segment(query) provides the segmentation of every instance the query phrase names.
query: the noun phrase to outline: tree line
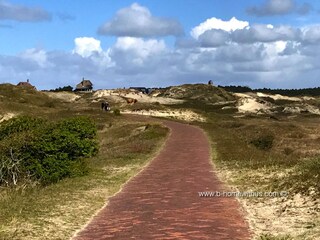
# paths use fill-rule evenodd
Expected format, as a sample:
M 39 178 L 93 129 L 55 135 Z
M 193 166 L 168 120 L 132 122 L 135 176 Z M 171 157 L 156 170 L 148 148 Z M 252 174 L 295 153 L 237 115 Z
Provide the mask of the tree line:
M 277 89 L 265 88 L 251 89 L 250 87 L 246 86 L 232 86 L 234 85 L 226 86 L 222 86 L 218 85 L 218 87 L 225 89 L 227 91 L 238 93 L 251 92 L 260 92 L 270 94 L 279 94 L 289 96 L 319 96 L 320 94 L 320 87 L 309 88 L 295 89 Z
M 51 92 L 56 92 L 67 91 L 72 92 L 73 91 L 73 87 L 69 85 L 67 86 L 61 87 L 54 89 L 48 90 Z

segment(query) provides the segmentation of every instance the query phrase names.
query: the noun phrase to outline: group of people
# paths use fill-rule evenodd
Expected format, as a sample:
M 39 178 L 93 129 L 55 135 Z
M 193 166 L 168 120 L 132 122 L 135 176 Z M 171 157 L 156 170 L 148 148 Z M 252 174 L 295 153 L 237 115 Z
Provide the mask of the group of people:
M 107 102 L 105 101 L 101 103 L 101 109 L 105 111 L 110 111 L 111 107 L 110 109 L 110 104 Z

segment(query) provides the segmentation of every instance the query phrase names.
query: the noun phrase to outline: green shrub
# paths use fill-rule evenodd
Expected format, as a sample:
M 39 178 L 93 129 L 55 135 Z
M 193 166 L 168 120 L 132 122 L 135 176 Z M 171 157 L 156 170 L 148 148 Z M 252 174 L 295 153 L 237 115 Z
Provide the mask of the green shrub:
M 320 158 L 316 158 L 312 159 L 307 159 L 302 162 L 296 166 L 296 170 L 286 181 L 287 184 L 292 186 L 298 191 L 303 193 L 307 193 L 310 189 L 310 187 L 314 189 L 318 196 L 320 195 L 320 184 L 319 186 L 320 178 Z
M 68 86 L 61 87 L 54 89 L 49 90 L 52 92 L 56 92 L 67 91 L 72 92 L 73 90 L 73 86 L 72 88 L 69 84 Z
M 90 157 L 97 153 L 98 149 L 98 145 L 95 139 L 96 133 L 96 127 L 91 119 L 84 117 L 78 117 L 64 120 L 55 123 L 47 122 L 35 118 L 33 122 L 39 123 L 31 125 L 29 120 L 25 121 L 24 117 L 18 117 L 7 124 L 4 132 L 6 136 L 0 143 L 0 156 L 1 170 L 5 175 L 0 176 L 0 183 L 16 183 L 11 176 L 16 175 L 20 178 L 29 177 L 44 184 L 54 183 L 63 178 L 81 175 L 85 174 L 88 170 L 84 158 Z M 14 161 L 17 172 L 11 175 L 10 167 Z
M 121 113 L 119 109 L 114 109 L 113 111 L 114 115 L 118 116 L 122 114 Z
M 54 102 L 52 101 L 48 101 L 46 102 L 41 106 L 44 107 L 51 108 L 55 108 L 56 106 Z
M 269 150 L 271 149 L 273 145 L 274 137 L 273 135 L 263 135 L 259 137 L 250 141 L 250 144 L 254 145 L 257 148 L 261 150 Z
M 282 191 L 284 189 L 290 189 L 290 192 L 295 193 L 299 193 L 307 195 L 311 194 L 318 197 L 320 196 L 320 184 L 319 186 L 320 178 L 320 158 L 314 158 L 310 159 L 305 159 L 297 164 L 296 165 L 290 175 L 283 178 L 277 179 L 274 183 L 274 190 L 278 190 Z
M 2 123 L 1 122 L 0 129 L 0 141 L 11 134 L 32 130 L 40 126 L 44 123 L 44 120 L 40 118 L 36 118 L 28 116 L 18 116 L 20 117 L 13 118 Z
M 289 155 L 293 153 L 295 151 L 291 148 L 287 147 L 283 149 L 283 151 L 285 155 Z
M 28 173 L 23 169 L 23 164 L 24 158 L 22 154 L 22 149 L 27 145 L 25 144 L 33 138 L 29 133 L 14 133 L 9 137 L 1 141 L 0 142 L 0 183 L 6 183 L 7 185 L 16 184 L 22 179 L 27 177 Z
M 276 236 L 269 234 L 264 234 L 260 236 L 259 239 L 260 240 L 292 240 L 293 238 L 288 235 L 282 236 Z

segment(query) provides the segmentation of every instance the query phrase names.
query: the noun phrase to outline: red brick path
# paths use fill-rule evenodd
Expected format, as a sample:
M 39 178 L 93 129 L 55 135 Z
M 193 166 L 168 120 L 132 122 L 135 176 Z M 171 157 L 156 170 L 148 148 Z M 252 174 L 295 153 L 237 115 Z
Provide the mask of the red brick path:
M 210 162 L 209 149 L 210 149 L 208 141 L 201 129 L 189 125 L 167 121 L 164 124 L 171 129 L 171 133 L 162 151 L 143 171 L 127 183 L 121 191 L 109 200 L 109 204 L 103 209 L 99 213 L 74 239 L 78 240 L 123 239 L 137 239 L 141 240 L 156 239 L 211 239 L 249 239 L 249 232 L 248 227 L 239 210 L 239 206 L 236 200 L 232 198 L 212 197 L 199 197 L 198 191 L 223 191 L 223 186 L 214 174 Z

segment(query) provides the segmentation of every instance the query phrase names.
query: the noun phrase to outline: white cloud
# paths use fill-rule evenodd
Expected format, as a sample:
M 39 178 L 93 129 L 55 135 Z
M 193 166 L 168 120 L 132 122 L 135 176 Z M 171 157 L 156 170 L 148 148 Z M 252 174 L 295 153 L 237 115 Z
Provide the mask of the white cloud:
M 79 38 L 75 38 L 74 43 L 75 43 L 75 47 L 72 52 L 73 54 L 77 54 L 81 56 L 83 58 L 87 58 L 94 63 L 96 68 L 97 68 L 97 71 L 103 71 L 103 69 L 109 68 L 113 66 L 114 66 L 114 62 L 111 60 L 110 55 L 110 48 L 105 51 L 102 49 L 100 41 L 94 38 L 90 37 L 77 37 Z
M 199 35 L 195 41 L 198 41 L 198 45 L 205 48 L 213 48 L 233 43 L 247 44 L 258 43 L 267 43 L 283 41 L 300 41 L 301 35 L 301 30 L 290 26 L 274 26 L 270 24 L 254 24 L 254 25 L 234 30 L 230 30 L 230 28 L 224 28 L 231 31 L 229 31 L 218 29 L 213 29 L 207 30 L 203 33 Z M 189 46 L 192 47 L 197 46 L 194 44 Z
M 247 21 L 241 21 L 237 19 L 234 17 L 232 18 L 228 21 L 224 21 L 220 19 L 214 17 L 209 19 L 208 19 L 204 22 L 203 22 L 191 30 L 191 35 L 196 39 L 205 32 L 209 30 L 215 29 L 222 30 L 230 32 L 238 29 L 242 29 L 250 25 Z
M 311 25 L 313 26 L 308 26 L 302 29 L 303 34 L 302 38 L 304 43 L 309 44 L 318 44 L 320 40 L 320 25 Z
M 216 47 L 221 46 L 227 43 L 230 39 L 230 35 L 228 32 L 221 30 L 211 29 L 213 30 L 208 30 L 199 36 L 199 40 L 201 44 L 201 47 Z
M 254 15 L 259 17 L 270 16 L 280 15 L 284 15 L 292 13 L 297 13 L 301 15 L 305 15 L 309 13 L 313 10 L 313 6 L 309 3 L 297 4 L 295 0 L 266 0 L 262 5 L 258 6 L 252 6 L 248 8 L 247 9 L 247 13 L 251 15 Z
M 318 84 L 318 77 L 320 73 L 320 29 L 318 25 L 301 28 L 289 26 L 275 26 L 268 24 L 261 25 L 251 24 L 237 20 L 244 24 L 235 26 L 222 24 L 204 26 L 200 31 L 198 27 L 196 38 L 190 36 L 177 41 L 177 48 L 166 45 L 165 40 L 160 38 L 155 39 L 131 37 L 119 37 L 106 49 L 102 49 L 100 41 L 92 37 L 79 37 L 73 40 L 75 45 L 73 51 L 46 51 L 42 49 L 29 49 L 15 56 L 0 56 L 0 81 L 5 83 L 9 80 L 20 81 L 28 78 L 40 89 L 47 88 L 53 88 L 66 85 L 74 85 L 84 77 L 91 79 L 94 83 L 96 88 L 125 87 L 136 85 L 152 87 L 174 85 L 186 83 L 203 82 L 213 79 L 215 83 L 224 85 L 229 84 L 248 85 L 254 87 L 304 87 Z
M 171 19 L 156 17 L 152 15 L 149 9 L 134 2 L 130 7 L 124 8 L 117 12 L 113 19 L 105 23 L 98 29 L 98 33 L 102 35 L 111 35 L 123 37 L 125 36 L 132 37 L 146 37 L 167 36 L 171 35 L 176 36 L 180 36 L 183 32 L 182 27 L 178 21 Z
M 266 43 L 264 44 L 265 48 L 265 50 L 266 54 L 270 57 L 278 57 L 278 54 L 281 54 L 286 48 L 288 42 L 286 41 L 275 41 L 277 42 Z
M 75 38 L 74 43 L 75 43 L 75 47 L 73 51 L 73 53 L 76 53 L 83 57 L 88 57 L 95 53 L 100 53 L 102 52 L 101 43 L 100 41 L 94 38 L 90 37 L 77 37 L 79 38 Z
M 166 46 L 163 40 L 157 40 L 153 39 L 145 40 L 140 38 L 126 37 L 119 37 L 114 46 L 110 50 L 110 56 L 115 63 L 117 70 L 125 74 L 132 73 L 145 72 L 149 72 L 156 68 L 161 60 L 161 56 L 166 53 Z
M 34 61 L 36 63 L 41 67 L 43 68 L 47 66 L 48 62 L 47 61 L 47 56 L 46 52 L 42 49 L 38 49 L 32 48 L 33 49 L 28 49 L 19 54 L 19 56 L 23 59 Z
M 126 37 L 121 37 L 117 39 L 117 40 L 114 47 L 116 49 L 124 51 L 134 51 L 136 55 L 142 58 L 145 58 L 153 54 L 156 54 L 165 50 L 166 46 L 163 40 L 154 40 L 156 39 L 145 40 L 140 38 Z
M 252 15 L 261 16 L 276 15 L 280 15 L 287 14 L 293 11 L 295 7 L 295 3 L 294 0 L 266 0 L 264 4 L 260 6 L 254 6 L 247 9 L 247 12 Z
M 28 7 L 23 5 L 13 4 L 3 0 L 0 0 L 0 20 L 12 20 L 22 22 L 35 22 L 46 21 L 50 21 L 52 18 L 51 14 L 45 10 L 41 8 L 35 7 Z
M 284 41 L 279 41 L 275 42 L 275 48 L 278 54 L 279 53 L 284 51 L 286 47 L 288 42 Z
M 298 40 L 300 36 L 300 32 L 299 29 L 296 29 L 289 26 L 283 26 L 275 27 L 271 25 L 256 24 L 247 28 L 234 31 L 232 34 L 232 37 L 233 41 L 241 43 L 267 42 L 283 41 L 290 40 Z

